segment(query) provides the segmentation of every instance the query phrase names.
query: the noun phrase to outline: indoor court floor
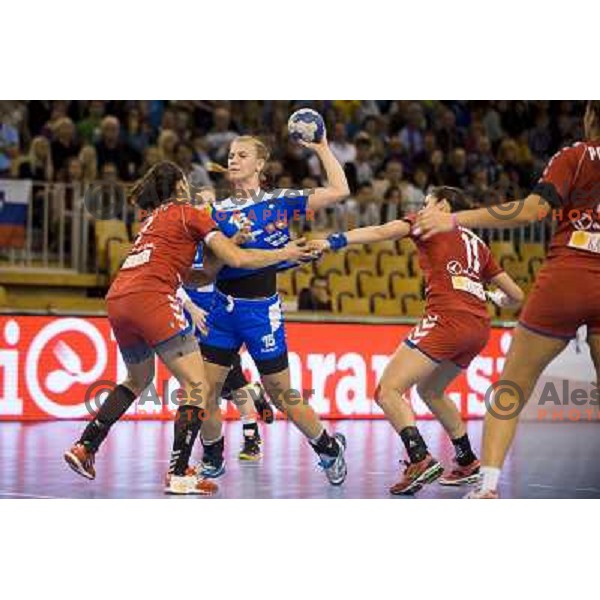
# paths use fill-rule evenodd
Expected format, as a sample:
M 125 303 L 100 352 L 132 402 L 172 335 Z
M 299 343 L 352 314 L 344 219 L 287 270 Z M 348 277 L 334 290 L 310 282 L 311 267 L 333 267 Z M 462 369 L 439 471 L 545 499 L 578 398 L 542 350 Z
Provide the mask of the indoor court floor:
M 166 498 L 175 501 L 183 498 L 163 495 L 162 483 L 168 462 L 172 436 L 172 424 L 168 422 L 124 422 L 116 424 L 96 460 L 97 479 L 91 482 L 75 475 L 63 462 L 62 453 L 78 436 L 84 424 L 75 420 L 33 423 L 0 422 L 0 499 L 11 498 Z M 264 459 L 257 463 L 240 462 L 237 457 L 241 436 L 241 423 L 232 421 L 225 425 L 227 473 L 218 480 L 221 489 L 215 498 L 231 499 L 272 498 L 385 498 L 411 501 L 411 497 L 392 497 L 386 489 L 399 478 L 400 442 L 387 421 L 349 420 L 328 423 L 330 429 L 344 433 L 347 438 L 348 477 L 343 487 L 331 487 L 316 466 L 316 457 L 303 438 L 288 422 L 279 421 L 270 426 L 262 426 Z M 500 493 L 503 498 L 600 498 L 600 434 L 597 423 L 543 423 L 525 422 L 520 425 L 516 441 L 501 478 Z M 451 444 L 435 421 L 422 421 L 419 425 L 432 453 L 447 467 L 451 466 L 453 454 Z M 467 488 L 445 488 L 434 482 L 417 494 L 415 498 L 461 498 Z M 468 429 L 475 448 L 479 447 L 482 421 L 470 421 Z M 200 500 L 195 496 L 185 496 L 184 500 Z

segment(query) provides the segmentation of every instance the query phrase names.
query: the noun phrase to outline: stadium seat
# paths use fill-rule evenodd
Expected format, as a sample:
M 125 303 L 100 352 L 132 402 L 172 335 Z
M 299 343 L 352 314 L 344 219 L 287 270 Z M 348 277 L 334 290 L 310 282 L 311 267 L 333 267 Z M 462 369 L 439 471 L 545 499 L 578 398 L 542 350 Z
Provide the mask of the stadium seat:
M 294 296 L 294 284 L 292 276 L 292 270 L 288 269 L 277 274 L 277 288 L 280 294 L 287 296 Z
M 397 242 L 390 240 L 382 241 L 367 245 L 368 252 L 379 256 L 381 253 L 391 255 L 398 255 Z
M 418 254 L 415 252 L 409 256 L 409 271 L 412 277 L 422 277 L 422 271 L 420 266 Z
M 518 262 L 519 258 L 513 243 L 510 241 L 494 241 L 489 244 L 490 249 L 496 260 L 503 268 L 508 268 L 508 263 Z
M 344 294 L 343 293 L 339 299 L 341 305 L 340 311 L 342 314 L 361 315 L 367 316 L 371 314 L 370 303 L 370 298 L 357 298 Z
M 131 249 L 132 243 L 128 241 L 121 241 L 112 239 L 108 241 L 109 276 L 112 281 L 116 275 Z
M 391 277 L 391 286 L 392 296 L 396 298 L 404 295 L 405 294 L 413 294 L 417 297 L 421 298 L 422 294 L 421 288 L 422 290 L 421 280 L 417 278 L 408 278 L 393 274 Z
M 7 306 L 8 302 L 8 298 L 7 296 L 6 289 L 2 286 L 0 286 L 0 307 L 2 307 Z
M 408 256 L 392 255 L 380 254 L 379 259 L 378 270 L 380 275 L 387 277 L 392 273 L 399 273 L 405 276 L 409 275 Z
M 372 298 L 373 304 L 373 313 L 378 316 L 402 316 L 403 311 L 401 302 L 397 299 L 384 298 L 378 295 L 377 295 Z
M 506 264 L 505 268 L 507 273 L 512 277 L 516 279 L 517 278 L 528 281 L 530 276 L 529 268 L 526 262 L 515 261 L 510 263 Z
M 315 272 L 321 276 L 326 276 L 329 272 L 334 271 L 342 274 L 346 274 L 346 257 L 344 252 L 332 252 L 330 253 L 326 253 L 320 260 L 315 263 Z
M 519 249 L 522 261 L 529 263 L 530 260 L 534 258 L 538 259 L 542 261 L 546 258 L 546 252 L 543 244 L 539 243 L 527 242 L 522 242 Z
M 331 273 L 328 278 L 329 286 L 331 294 L 349 293 L 355 296 L 358 296 L 356 274 L 344 275 L 340 275 L 336 273 Z
M 142 223 L 136 219 L 131 226 L 131 230 L 132 240 L 135 240 L 142 226 Z
M 359 253 L 352 253 L 348 252 L 346 255 L 346 260 L 347 272 L 351 273 L 360 270 L 367 271 L 375 274 L 377 271 L 377 256 L 373 254 Z
M 98 266 L 102 271 L 106 271 L 109 265 L 108 256 L 108 245 L 109 241 L 114 240 L 122 242 L 128 242 L 129 238 L 126 227 L 124 222 L 118 219 L 111 219 L 109 220 L 99 220 L 95 221 L 95 233 L 97 260 Z
M 491 319 L 497 319 L 498 317 L 498 308 L 491 302 L 487 302 L 487 309 Z
M 358 274 L 358 284 L 360 295 L 363 297 L 368 297 L 374 294 L 379 294 L 388 297 L 390 294 L 388 278 L 370 274 L 368 273 L 362 272 Z
M 417 318 L 421 317 L 424 313 L 425 309 L 425 301 L 411 294 L 407 294 L 402 299 L 404 307 L 404 313 L 408 316 Z
M 414 242 L 408 238 L 403 238 L 397 242 L 397 246 L 400 254 L 405 255 L 409 255 L 415 252 L 416 248 Z
M 293 291 L 297 296 L 302 289 L 308 288 L 310 286 L 310 282 L 314 275 L 311 268 L 306 266 L 296 268 L 292 271 Z

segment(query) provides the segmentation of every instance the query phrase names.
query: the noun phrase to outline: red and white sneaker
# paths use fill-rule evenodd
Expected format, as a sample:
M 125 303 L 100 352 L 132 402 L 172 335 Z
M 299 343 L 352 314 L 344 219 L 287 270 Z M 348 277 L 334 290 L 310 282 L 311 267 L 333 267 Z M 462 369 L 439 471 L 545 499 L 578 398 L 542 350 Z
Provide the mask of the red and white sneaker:
M 218 486 L 213 482 L 198 476 L 196 469 L 192 467 L 188 467 L 184 476 L 179 476 L 172 474 L 167 474 L 165 478 L 165 493 L 176 495 L 212 495 L 218 492 Z
M 473 490 L 463 497 L 466 499 L 499 499 L 499 495 L 497 490 L 483 490 L 482 488 L 478 488 Z
M 81 443 L 76 443 L 64 454 L 64 458 L 70 468 L 78 474 L 90 480 L 94 480 L 96 475 L 94 464 L 95 458 L 95 454 L 89 450 Z
M 429 454 L 427 454 L 424 459 L 416 463 L 406 463 L 406 468 L 400 481 L 389 488 L 390 493 L 394 495 L 407 495 L 415 493 L 421 489 L 423 485 L 434 481 L 443 474 L 443 467 L 438 461 Z
M 479 469 L 480 471 L 480 461 L 476 459 L 469 464 L 465 466 L 456 465 L 454 469 L 448 474 L 442 476 L 439 480 L 439 485 L 450 486 L 459 486 L 467 484 L 477 483 L 480 478 Z

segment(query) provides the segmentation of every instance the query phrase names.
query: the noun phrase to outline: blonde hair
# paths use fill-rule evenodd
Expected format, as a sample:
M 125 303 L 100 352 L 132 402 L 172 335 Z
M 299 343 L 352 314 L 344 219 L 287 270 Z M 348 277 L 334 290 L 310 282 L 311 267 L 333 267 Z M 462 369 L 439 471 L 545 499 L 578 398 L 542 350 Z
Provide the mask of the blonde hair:
M 270 151 L 267 145 L 258 137 L 247 135 L 243 135 L 235 138 L 231 143 L 250 143 L 254 145 L 258 160 L 259 159 L 264 160 L 265 166 L 270 157 Z M 227 173 L 227 168 L 215 162 L 209 162 L 206 166 L 207 172 L 220 173 Z M 266 178 L 260 171 L 259 177 L 262 182 Z
M 94 182 L 97 178 L 97 154 L 94 146 L 86 145 L 81 150 L 78 157 L 81 163 L 82 167 L 83 181 L 88 182 Z

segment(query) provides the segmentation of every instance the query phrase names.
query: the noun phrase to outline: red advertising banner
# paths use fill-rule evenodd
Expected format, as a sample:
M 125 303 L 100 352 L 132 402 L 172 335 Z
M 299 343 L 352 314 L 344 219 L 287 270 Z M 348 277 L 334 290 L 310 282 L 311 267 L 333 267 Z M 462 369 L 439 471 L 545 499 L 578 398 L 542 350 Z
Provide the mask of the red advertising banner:
M 0 420 L 80 419 L 89 417 L 89 405 L 83 399 L 101 397 L 112 383 L 125 378 L 125 367 L 106 318 L 46 317 L 1 315 L 0 320 Z M 372 399 L 377 382 L 391 354 L 411 328 L 407 325 L 373 324 L 309 323 L 291 322 L 287 327 L 292 388 L 308 396 L 313 407 L 325 418 L 380 418 L 382 412 Z M 485 349 L 447 390 L 465 417 L 481 417 L 484 412 L 483 396 L 490 385 L 499 378 L 511 338 L 511 329 L 495 328 Z M 158 360 L 155 382 L 156 394 L 145 394 L 128 412 L 127 419 L 170 419 L 178 406 L 173 402 L 179 386 Z M 414 407 L 419 417 L 427 418 L 431 415 L 413 389 L 411 393 Z M 257 372 L 249 356 L 243 352 L 242 363 L 248 375 L 256 379 Z M 226 418 L 234 418 L 237 412 L 231 403 L 225 403 Z

